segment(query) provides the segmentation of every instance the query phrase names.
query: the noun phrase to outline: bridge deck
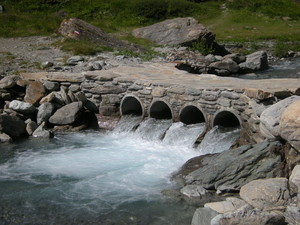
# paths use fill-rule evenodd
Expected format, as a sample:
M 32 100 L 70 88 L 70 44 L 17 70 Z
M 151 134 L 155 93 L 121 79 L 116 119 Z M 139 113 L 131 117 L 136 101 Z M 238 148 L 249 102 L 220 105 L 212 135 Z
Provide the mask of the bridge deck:
M 290 78 L 282 79 L 244 79 L 232 77 L 223 77 L 207 74 L 196 75 L 198 74 L 191 74 L 185 71 L 179 70 L 175 68 L 175 64 L 171 63 L 144 63 L 132 66 L 122 66 L 106 70 L 84 72 L 84 74 L 104 77 L 109 76 L 115 76 L 125 80 L 137 80 L 159 84 L 163 84 L 178 85 L 195 88 L 204 89 L 224 88 L 227 89 L 245 89 L 252 88 L 261 90 L 272 93 L 280 91 L 289 91 L 293 93 L 297 92 L 298 93 L 300 89 L 300 79 L 288 79 Z M 59 80 L 62 76 L 67 82 L 68 77 L 75 82 L 85 79 L 84 78 L 83 74 L 78 74 L 74 73 L 70 74 L 63 72 L 50 73 L 44 72 L 39 73 L 30 73 L 22 74 L 23 78 L 36 80 L 42 78 L 52 78 L 49 80 Z

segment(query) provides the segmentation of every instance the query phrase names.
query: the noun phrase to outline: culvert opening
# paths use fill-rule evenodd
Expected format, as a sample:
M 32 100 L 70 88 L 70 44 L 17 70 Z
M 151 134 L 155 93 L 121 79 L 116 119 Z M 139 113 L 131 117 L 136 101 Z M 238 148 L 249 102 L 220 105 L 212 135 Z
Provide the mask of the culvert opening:
M 171 119 L 173 118 L 171 109 L 170 108 L 164 101 L 156 101 L 151 105 L 150 112 L 150 116 L 151 118 L 160 119 Z
M 132 96 L 128 96 L 124 98 L 121 104 L 121 114 L 123 115 L 127 115 L 142 116 L 143 114 L 143 109 L 141 104 L 137 98 Z
M 205 118 L 203 114 L 200 109 L 195 106 L 191 105 L 183 108 L 180 113 L 180 118 L 179 118 L 181 122 L 187 125 L 201 123 L 205 123 Z
M 241 125 L 239 120 L 237 116 L 233 113 L 229 111 L 220 111 L 215 117 L 213 122 L 213 126 L 217 126 L 218 125 L 224 127 L 240 127 Z

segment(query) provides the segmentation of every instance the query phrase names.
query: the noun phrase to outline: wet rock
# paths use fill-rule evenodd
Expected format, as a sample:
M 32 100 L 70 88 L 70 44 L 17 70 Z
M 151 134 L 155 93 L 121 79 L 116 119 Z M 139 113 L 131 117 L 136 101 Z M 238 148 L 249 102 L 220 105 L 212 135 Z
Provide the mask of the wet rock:
M 12 137 L 20 137 L 24 135 L 26 131 L 26 127 L 25 122 L 16 116 L 12 115 L 0 115 L 0 131 L 7 134 Z
M 260 144 L 244 146 L 218 154 L 203 156 L 195 159 L 194 166 L 198 167 L 198 169 L 193 168 L 194 171 L 186 174 L 184 170 L 179 173 L 178 177 L 182 176 L 185 184 L 194 184 L 201 185 L 206 189 L 218 189 L 220 185 L 231 186 L 236 189 L 238 189 L 245 184 L 253 180 L 264 178 L 269 178 L 283 175 L 282 169 L 284 165 L 278 152 L 282 146 L 279 142 L 268 142 L 266 141 Z M 189 160 L 189 164 L 191 164 L 191 160 Z M 191 169 L 188 166 L 187 170 Z
M 279 123 L 279 132 L 280 136 L 290 143 L 294 148 L 300 152 L 300 99 L 299 97 L 298 100 L 292 103 L 285 109 L 281 115 Z
M 265 137 L 269 138 L 276 137 L 280 135 L 280 128 L 279 123 L 280 125 L 280 119 L 281 115 L 288 106 L 289 105 L 294 102 L 300 100 L 300 96 L 292 96 L 290 97 L 285 99 L 276 103 L 277 104 L 272 105 L 268 108 L 263 111 L 260 117 L 260 128 Z M 284 125 L 281 126 L 284 127 Z M 288 121 L 288 116 L 287 119 Z
M 253 53 L 246 56 L 246 61 L 242 63 L 239 64 L 239 66 L 241 70 L 243 73 L 247 73 L 257 71 L 264 70 L 268 69 L 268 60 L 267 53 L 264 51 L 260 51 Z
M 53 134 L 49 131 L 45 129 L 45 122 L 44 122 L 33 132 L 32 136 L 38 138 L 49 138 L 53 137 Z
M 57 82 L 45 81 L 43 84 L 45 88 L 49 91 L 55 91 L 59 90 L 60 84 Z
M 189 44 L 196 41 L 203 40 L 208 43 L 212 43 L 215 39 L 215 35 L 207 28 L 201 24 L 198 23 L 198 21 L 191 17 L 184 18 L 179 18 L 171 19 L 145 27 L 136 29 L 132 31 L 133 36 L 147 39 L 161 45 L 177 45 L 179 44 L 184 45 Z
M 44 102 L 46 103 L 41 104 L 38 109 L 37 118 L 37 124 L 39 124 L 39 125 L 43 122 L 48 122 L 48 120 L 51 116 L 53 113 L 55 109 L 54 105 L 53 104 L 49 102 Z
M 23 113 L 21 114 L 31 115 L 37 112 L 36 108 L 30 103 L 24 102 L 16 100 L 13 100 L 13 101 L 9 103 L 9 109 L 11 109 L 18 112 Z
M 181 194 L 182 194 L 190 198 L 194 198 L 197 197 L 201 198 L 201 196 L 204 196 L 207 192 L 208 191 L 201 186 L 197 185 L 188 185 L 184 187 L 180 190 Z
M 12 138 L 8 135 L 4 133 L 0 132 L 0 143 L 8 143 L 12 141 Z
M 64 125 L 71 124 L 75 122 L 80 116 L 82 114 L 82 110 L 83 106 L 82 102 L 74 102 L 64 106 L 56 111 L 49 119 L 49 122 L 53 124 Z
M 241 198 L 254 207 L 263 210 L 277 210 L 284 209 L 287 205 L 291 197 L 289 187 L 289 183 L 288 179 L 284 178 L 271 178 L 269 179 L 265 179 L 255 180 L 248 183 L 241 187 L 240 194 Z
M 30 82 L 28 86 L 26 88 L 26 94 L 24 98 L 25 101 L 34 105 L 34 104 L 38 103 L 38 102 L 46 93 L 45 87 L 44 86 L 41 82 L 37 81 L 32 81 L 34 82 Z
M 0 88 L 3 89 L 7 89 L 11 88 L 16 85 L 16 82 L 21 79 L 20 77 L 15 75 L 10 75 L 12 76 L 7 76 L 0 80 Z

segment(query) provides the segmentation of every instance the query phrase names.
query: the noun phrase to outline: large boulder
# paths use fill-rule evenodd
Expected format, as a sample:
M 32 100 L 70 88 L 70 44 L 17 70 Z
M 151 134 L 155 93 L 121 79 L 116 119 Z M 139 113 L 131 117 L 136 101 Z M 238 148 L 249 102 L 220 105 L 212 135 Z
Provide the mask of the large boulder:
M 106 33 L 101 29 L 90 24 L 82 20 L 75 18 L 71 18 L 67 20 L 64 20 L 61 24 L 59 29 L 59 33 L 68 38 L 74 39 L 77 40 L 84 40 L 109 47 L 119 49 L 129 49 L 135 51 L 137 51 L 142 50 L 136 46 L 135 46 L 124 41 L 118 39 L 111 35 Z
M 300 97 L 298 97 L 299 100 L 292 103 L 285 109 L 281 115 L 280 121 L 279 124 L 279 130 L 280 136 L 290 143 L 294 148 L 300 152 Z
M 269 210 L 281 210 L 285 209 L 291 198 L 289 186 L 289 180 L 285 178 L 272 178 L 270 179 L 264 179 L 256 180 L 252 181 L 241 187 L 240 194 L 241 198 L 254 207 L 259 209 L 268 211 Z
M 273 212 L 275 211 L 267 212 L 263 211 L 254 208 L 249 205 L 245 205 L 245 206 L 238 209 L 237 210 L 215 216 L 210 222 L 204 225 L 282 225 L 286 224 L 284 216 L 279 212 Z
M 227 187 L 228 189 L 237 190 L 242 186 L 251 181 L 256 179 L 277 177 L 283 175 L 282 172 L 284 165 L 278 152 L 282 146 L 279 142 L 269 142 L 265 141 L 265 142 L 251 146 L 252 145 L 245 146 L 218 154 L 210 155 L 194 159 L 195 162 L 189 161 L 187 162 L 199 167 L 197 169 L 193 167 L 194 171 L 190 172 L 186 175 L 185 171 L 181 171 L 177 177 L 182 176 L 184 184 L 194 184 L 201 185 L 207 189 L 216 189 Z M 191 167 L 185 165 L 184 167 L 190 171 Z
M 42 83 L 39 81 L 33 81 L 29 83 L 26 88 L 26 94 L 24 98 L 25 101 L 34 105 L 34 104 L 38 103 L 39 100 L 46 94 L 46 90 Z
M 178 18 L 166 20 L 146 27 L 136 29 L 132 31 L 133 36 L 147 39 L 161 45 L 179 45 L 177 44 L 185 45 L 201 40 L 202 40 L 208 43 L 213 43 L 215 36 L 210 30 L 201 24 L 198 23 L 198 21 L 191 17 L 184 18 Z
M 59 109 L 49 118 L 49 122 L 53 124 L 61 125 L 65 125 L 74 123 L 80 116 L 82 114 L 83 104 L 82 102 L 74 102 L 67 105 L 66 105 Z
M 16 116 L 12 115 L 0 115 L 0 131 L 7 134 L 12 137 L 19 137 L 23 136 L 26 132 L 26 127 L 25 122 Z
M 292 103 L 296 101 L 300 100 L 300 96 L 292 96 L 290 97 L 285 99 L 276 103 L 277 104 L 272 105 L 268 108 L 263 111 L 260 117 L 260 128 L 262 132 L 261 132 L 265 137 L 270 138 L 276 137 L 280 135 L 280 128 L 279 123 L 280 125 L 280 119 L 281 115 L 288 106 Z
M 34 137 L 41 138 L 49 138 L 53 137 L 53 134 L 49 131 L 45 129 L 45 122 L 44 122 L 33 132 L 32 136 Z
M 31 115 L 35 113 L 37 111 L 35 107 L 30 103 L 20 101 L 16 100 L 13 100 L 13 101 L 9 103 L 9 108 L 17 112 L 27 115 Z
M 239 67 L 237 63 L 231 59 L 229 58 L 225 59 L 223 59 L 223 60 L 212 63 L 209 66 L 210 70 L 214 70 L 217 71 L 221 70 L 225 70 L 229 72 L 229 74 L 233 73 L 237 73 L 239 71 Z
M 37 124 L 41 124 L 43 122 L 48 122 L 48 120 L 51 116 L 53 113 L 55 109 L 54 105 L 53 104 L 49 102 L 44 102 L 46 103 L 41 104 L 38 109 L 37 118 Z
M 257 51 L 259 52 L 255 52 L 246 56 L 246 61 L 239 64 L 239 66 L 242 72 L 247 73 L 257 71 L 264 70 L 268 69 L 268 60 L 267 53 L 264 51 Z

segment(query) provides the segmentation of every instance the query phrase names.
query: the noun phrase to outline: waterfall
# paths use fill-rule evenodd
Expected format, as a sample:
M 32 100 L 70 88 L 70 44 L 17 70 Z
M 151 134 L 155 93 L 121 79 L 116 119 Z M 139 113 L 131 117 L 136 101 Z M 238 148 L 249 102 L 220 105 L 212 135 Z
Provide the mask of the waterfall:
M 168 129 L 164 138 L 163 141 L 164 144 L 173 145 L 181 145 L 189 147 L 193 147 L 194 144 L 202 132 L 204 131 L 205 127 L 205 123 L 200 123 L 187 125 L 181 122 L 176 122 L 178 123 L 173 123 L 171 127 Z
M 117 125 L 115 129 L 114 128 L 114 132 L 119 133 L 123 132 L 126 133 L 130 132 L 131 131 L 139 125 L 142 121 L 142 117 L 140 116 L 129 115 L 126 115 L 122 116 Z
M 135 133 L 139 135 L 142 138 L 148 140 L 158 140 L 162 139 L 167 129 L 171 126 L 172 122 L 172 120 L 158 120 L 153 118 L 149 118 L 145 120 L 144 120 L 137 129 Z
M 240 130 L 239 128 L 235 128 L 229 127 L 231 128 L 225 128 L 220 126 L 216 126 L 208 132 L 205 136 L 201 143 L 198 147 L 197 149 L 200 151 L 201 155 L 219 153 L 229 149 L 234 142 L 239 138 Z

